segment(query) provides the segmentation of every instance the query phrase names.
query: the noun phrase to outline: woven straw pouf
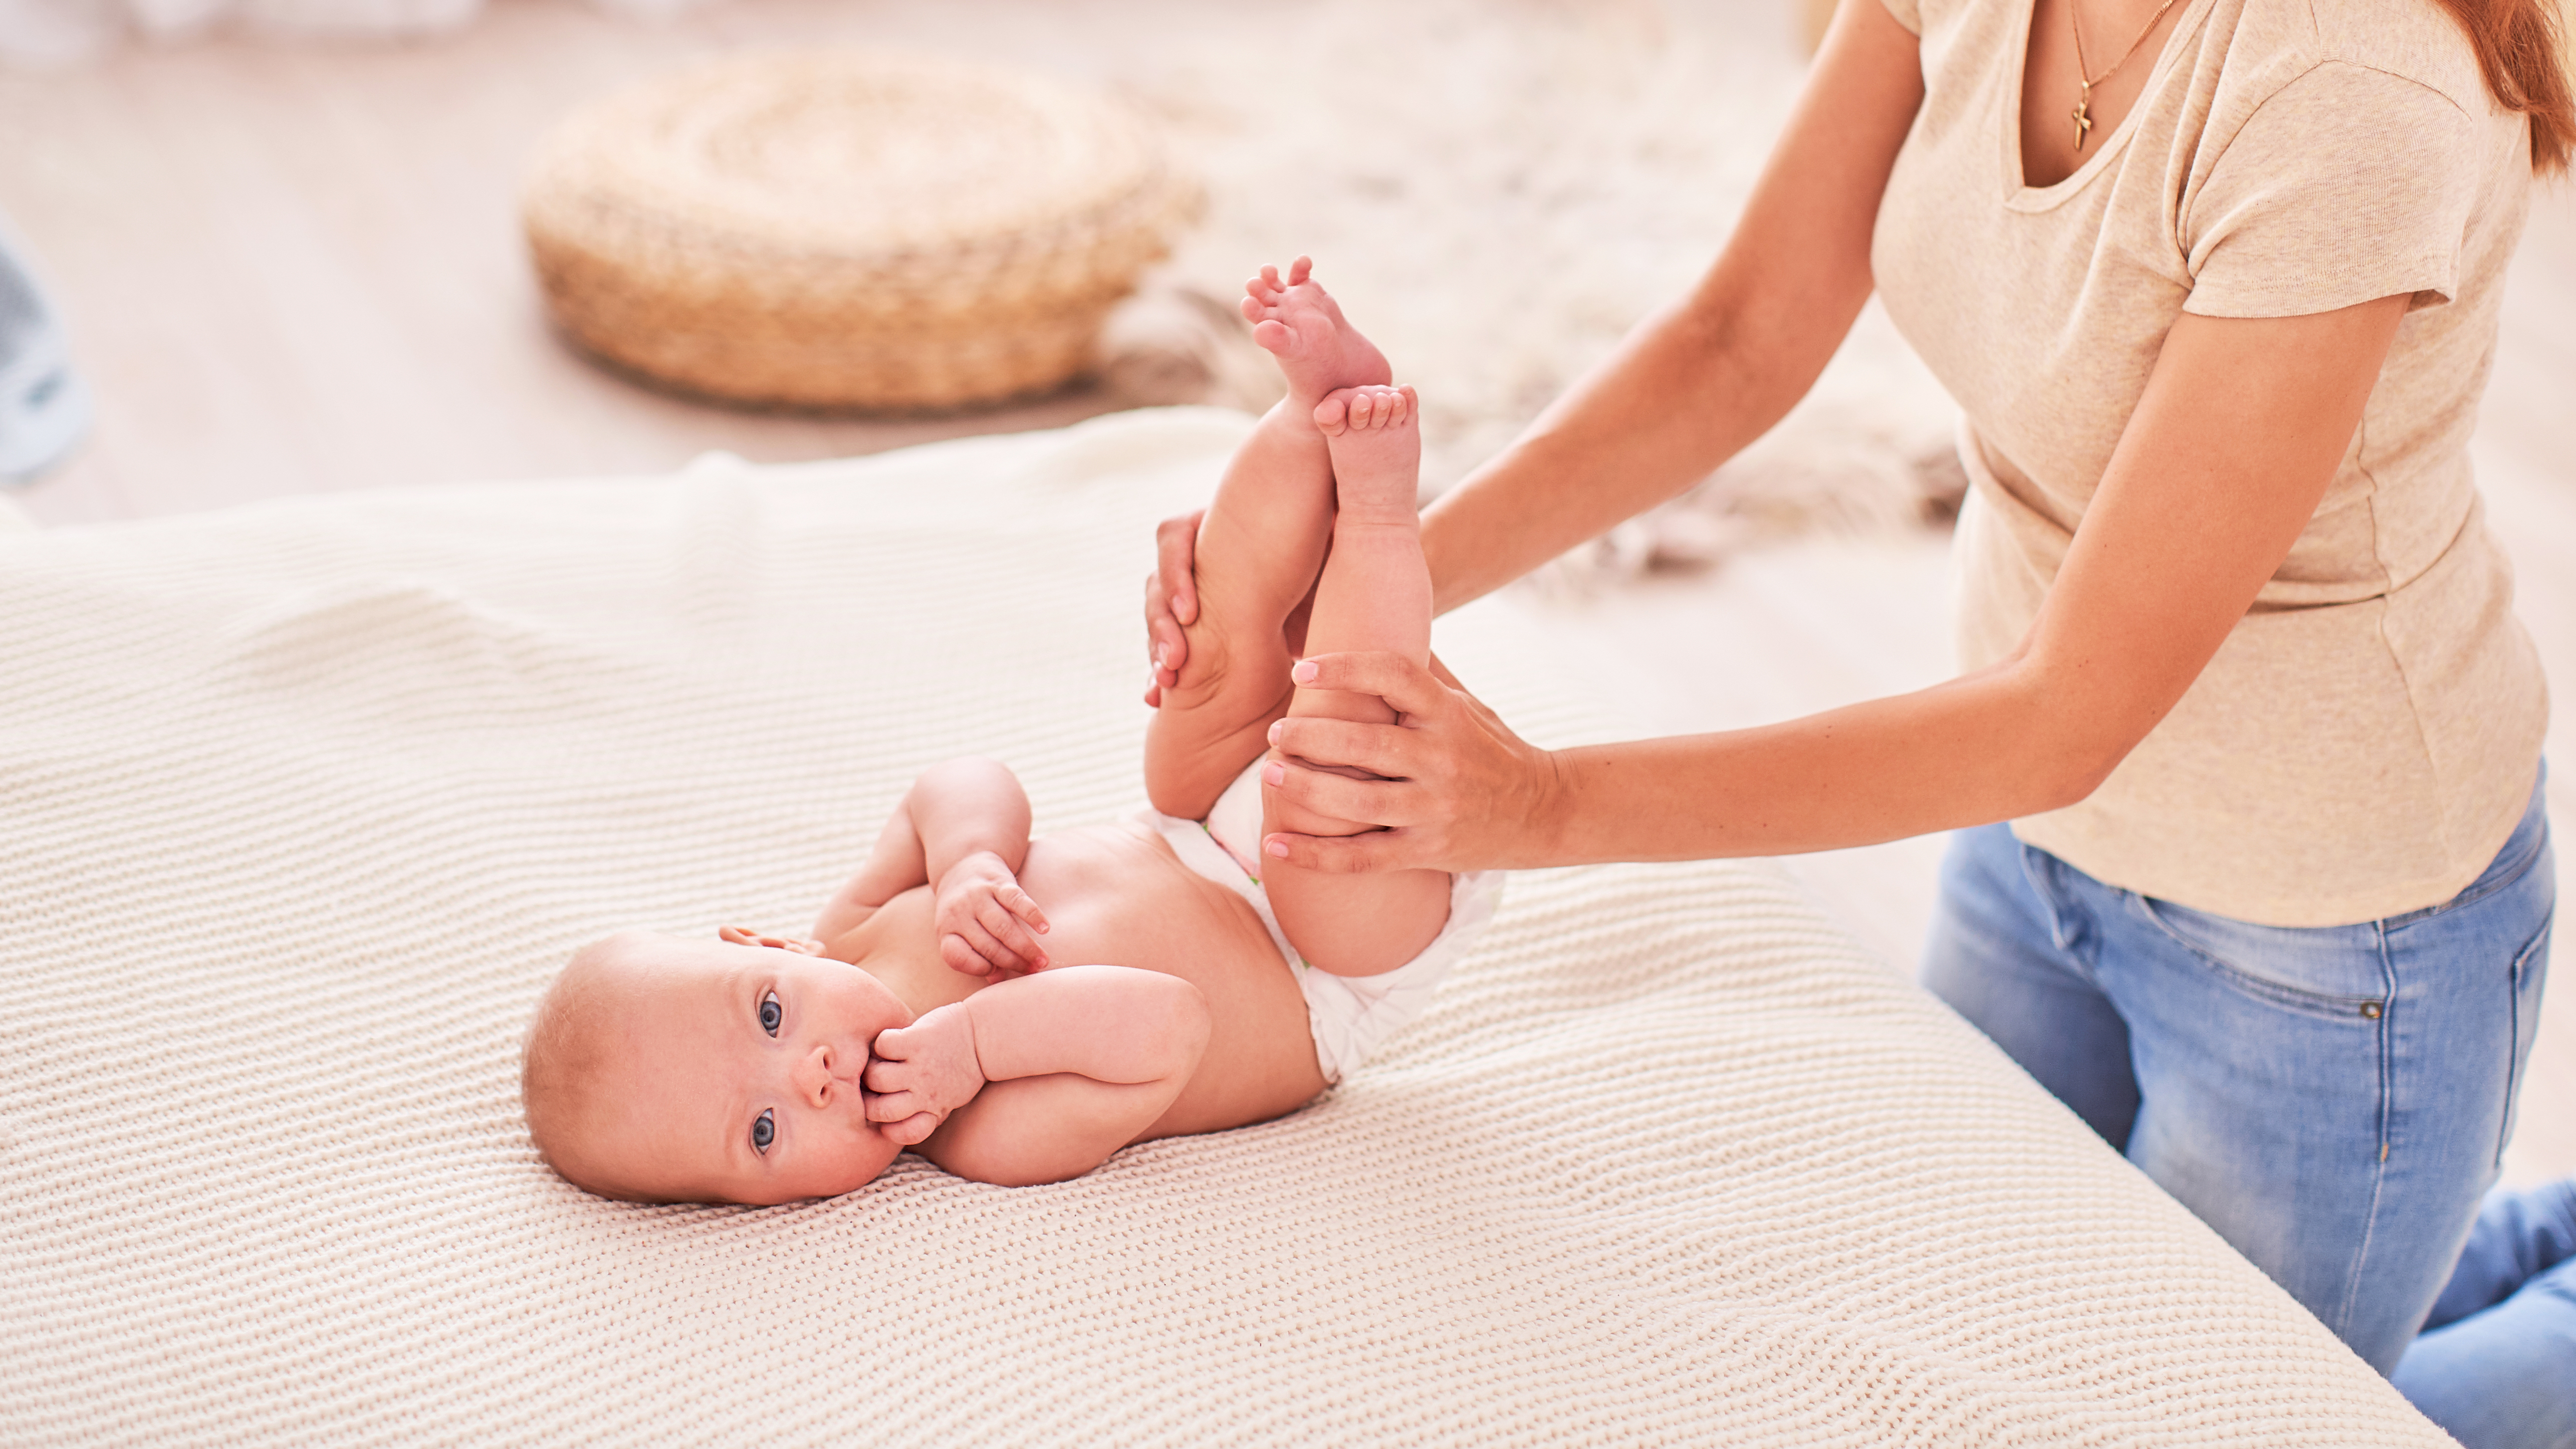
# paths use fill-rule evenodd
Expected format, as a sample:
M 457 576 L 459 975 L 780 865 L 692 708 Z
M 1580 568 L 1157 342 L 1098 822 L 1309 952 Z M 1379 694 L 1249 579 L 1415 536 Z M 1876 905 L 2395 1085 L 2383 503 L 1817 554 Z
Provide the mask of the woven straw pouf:
M 735 59 L 619 94 L 570 118 L 542 147 L 523 194 L 523 218 L 550 314 L 577 344 L 615 365 L 684 391 L 760 406 L 901 411 L 956 407 L 1049 390 L 1085 369 L 1104 316 L 1198 204 L 1153 131 L 1138 115 L 1095 95 L 1016 73 L 882 54 L 840 53 Z

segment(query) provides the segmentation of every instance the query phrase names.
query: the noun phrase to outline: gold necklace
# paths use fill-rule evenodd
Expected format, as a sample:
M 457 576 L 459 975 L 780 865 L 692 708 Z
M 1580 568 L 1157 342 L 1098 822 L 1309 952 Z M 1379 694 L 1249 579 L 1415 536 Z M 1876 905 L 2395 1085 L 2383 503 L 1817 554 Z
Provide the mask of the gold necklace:
M 2074 140 L 2075 149 L 2080 153 L 2088 132 L 2095 126 L 2088 114 L 2090 89 L 2105 80 L 2136 53 L 2148 35 L 2172 8 L 2176 0 L 2165 0 L 2121 57 L 2099 75 L 2084 80 L 2085 64 L 2080 29 L 2076 22 L 2076 0 L 2067 0 L 2070 28 L 2075 45 L 2081 95 L 2071 115 L 2076 128 Z

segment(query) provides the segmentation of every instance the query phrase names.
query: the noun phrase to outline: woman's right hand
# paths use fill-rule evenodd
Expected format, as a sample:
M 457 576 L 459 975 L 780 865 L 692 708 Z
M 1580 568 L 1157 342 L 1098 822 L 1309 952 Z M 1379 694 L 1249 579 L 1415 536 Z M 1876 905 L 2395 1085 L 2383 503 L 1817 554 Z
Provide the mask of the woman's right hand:
M 1268 737 L 1278 756 L 1264 767 L 1265 792 L 1320 815 L 1379 827 L 1339 838 L 1275 832 L 1263 837 L 1264 855 L 1308 870 L 1337 874 L 1409 869 L 1464 871 L 1570 863 L 1558 858 L 1569 782 L 1559 757 L 1522 741 L 1491 708 L 1465 691 L 1435 658 L 1428 668 L 1398 654 L 1356 652 L 1315 656 L 1294 665 L 1290 677 L 1303 687 L 1377 696 L 1398 713 L 1397 723 L 1367 724 L 1318 716 L 1290 717 L 1274 722 Z
M 1146 580 L 1145 607 L 1151 679 L 1143 699 L 1149 706 L 1160 707 L 1162 689 L 1176 684 L 1189 652 L 1184 627 L 1195 622 L 1198 612 L 1194 572 L 1194 547 L 1204 510 L 1163 520 L 1157 527 L 1157 569 Z

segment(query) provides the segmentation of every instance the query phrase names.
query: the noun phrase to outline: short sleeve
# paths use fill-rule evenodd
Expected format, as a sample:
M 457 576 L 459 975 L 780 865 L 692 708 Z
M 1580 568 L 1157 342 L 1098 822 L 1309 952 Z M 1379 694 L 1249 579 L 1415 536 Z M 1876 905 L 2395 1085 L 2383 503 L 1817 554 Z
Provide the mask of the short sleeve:
M 1920 37 L 1924 31 L 1920 10 L 1920 0 L 1881 0 L 1885 7 L 1894 19 L 1910 33 Z
M 2186 205 L 2182 239 L 2193 284 L 2183 310 L 2216 317 L 2281 317 L 2329 311 L 2399 293 L 2415 293 L 2415 306 L 2449 301 L 2455 293 L 2463 245 L 2486 167 L 2481 127 L 2441 92 L 2398 75 L 2344 62 L 2325 62 L 2306 71 L 2255 108 Z

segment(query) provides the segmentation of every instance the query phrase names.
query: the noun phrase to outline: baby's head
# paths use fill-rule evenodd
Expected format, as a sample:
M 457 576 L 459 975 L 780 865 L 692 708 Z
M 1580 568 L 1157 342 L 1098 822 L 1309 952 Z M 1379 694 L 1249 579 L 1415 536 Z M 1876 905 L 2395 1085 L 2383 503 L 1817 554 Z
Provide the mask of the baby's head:
M 899 1151 L 866 1117 L 861 1082 L 877 1032 L 911 1024 L 912 1012 L 864 969 L 811 954 L 812 945 L 730 932 L 727 940 L 694 940 L 628 930 L 578 950 L 541 1001 L 526 1043 L 522 1099 L 532 1136 L 545 1159 L 570 1182 L 602 1195 L 630 1200 L 774 1203 L 851 1191 L 876 1176 Z

